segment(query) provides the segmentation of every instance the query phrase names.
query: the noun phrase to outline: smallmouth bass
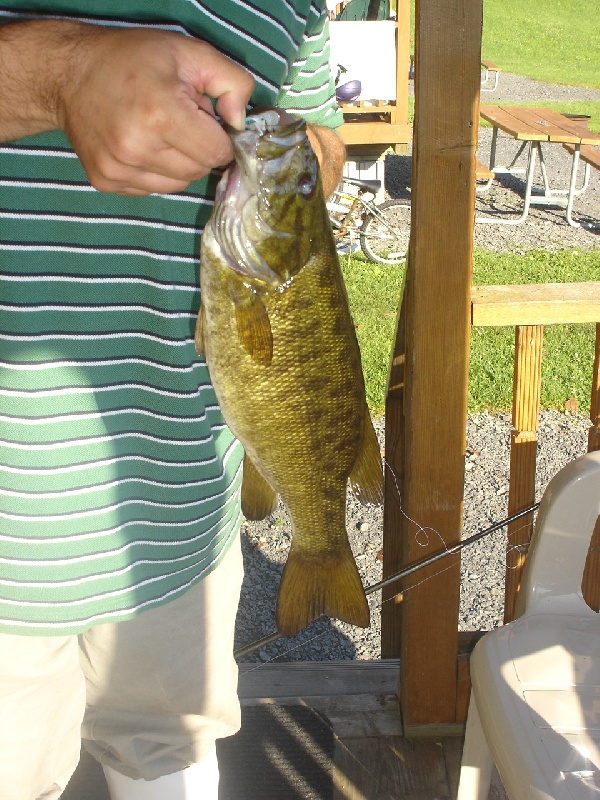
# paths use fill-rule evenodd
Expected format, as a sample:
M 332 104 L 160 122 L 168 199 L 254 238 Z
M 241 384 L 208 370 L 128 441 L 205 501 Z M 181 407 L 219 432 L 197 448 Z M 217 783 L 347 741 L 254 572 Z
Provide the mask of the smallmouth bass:
M 279 493 L 292 518 L 292 543 L 279 588 L 275 620 L 280 634 L 292 636 L 322 614 L 364 627 L 369 625 L 369 607 L 348 539 L 345 522 L 347 482 L 363 504 L 380 504 L 383 497 L 383 477 L 379 446 L 367 407 L 359 349 L 321 185 L 318 163 L 308 139 L 305 122 L 282 111 L 268 110 L 250 130 L 230 131 L 236 158 L 219 183 L 213 213 L 202 236 L 200 273 L 201 307 L 196 330 L 196 348 L 206 356 L 209 372 L 226 422 L 245 447 L 241 510 L 249 520 L 263 519 L 273 511 Z

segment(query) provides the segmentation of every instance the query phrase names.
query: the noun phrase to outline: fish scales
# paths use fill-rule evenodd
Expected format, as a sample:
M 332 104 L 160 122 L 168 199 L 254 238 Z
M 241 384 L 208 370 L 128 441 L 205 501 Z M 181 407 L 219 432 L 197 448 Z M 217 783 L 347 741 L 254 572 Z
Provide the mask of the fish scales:
M 198 349 L 204 352 L 224 418 L 246 449 L 241 507 L 249 518 L 260 518 L 274 509 L 276 493 L 280 494 L 290 513 L 293 529 L 292 545 L 282 577 L 277 604 L 277 626 L 284 635 L 292 635 L 323 613 L 365 627 L 369 622 L 368 606 L 349 544 L 345 524 L 347 478 L 365 501 L 376 503 L 382 498 L 382 475 L 379 449 L 366 404 L 360 355 L 345 288 L 321 190 L 316 159 L 308 143 L 304 124 L 285 115 L 273 153 L 267 145 L 269 133 L 232 135 L 239 170 L 222 178 L 214 214 L 203 235 L 201 262 L 202 303 L 197 334 Z M 298 197 L 298 175 L 315 183 L 312 191 Z M 261 170 L 261 135 L 271 161 Z

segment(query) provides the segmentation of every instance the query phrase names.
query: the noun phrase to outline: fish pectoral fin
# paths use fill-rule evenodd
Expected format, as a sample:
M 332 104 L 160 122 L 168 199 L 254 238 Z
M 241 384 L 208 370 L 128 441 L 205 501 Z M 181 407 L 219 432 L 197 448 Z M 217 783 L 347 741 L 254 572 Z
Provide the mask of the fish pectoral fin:
M 352 490 L 359 501 L 364 505 L 380 505 L 383 501 L 383 474 L 380 448 L 368 409 L 365 404 L 365 409 L 363 421 L 361 445 L 355 462 L 349 477 Z
M 203 306 L 201 305 L 196 322 L 195 333 L 195 347 L 198 354 L 202 356 L 205 355 L 204 342 L 205 314 Z
M 271 327 L 267 311 L 260 297 L 253 294 L 249 300 L 243 303 L 235 305 L 235 314 L 237 329 L 240 340 L 248 354 L 252 357 L 255 362 L 266 367 L 271 363 L 273 352 L 273 339 Z
M 244 457 L 243 476 L 241 492 L 241 503 L 242 511 L 246 519 L 253 521 L 263 520 L 275 511 L 277 503 L 277 493 L 260 473 L 247 454 Z
M 276 621 L 279 634 L 286 636 L 293 636 L 303 629 L 313 620 L 323 615 L 331 617 L 362 627 L 368 627 L 370 623 L 370 610 L 350 546 L 347 542 L 339 551 L 321 556 L 308 557 L 292 545 L 282 576 L 277 600 Z

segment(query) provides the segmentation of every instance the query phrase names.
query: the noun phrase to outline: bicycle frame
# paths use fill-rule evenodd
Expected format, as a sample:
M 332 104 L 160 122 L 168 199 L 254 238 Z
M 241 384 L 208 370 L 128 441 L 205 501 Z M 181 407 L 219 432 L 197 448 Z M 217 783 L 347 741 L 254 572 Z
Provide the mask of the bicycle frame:
M 364 200 L 362 196 L 365 192 L 361 191 L 357 194 L 336 190 L 327 205 L 330 221 L 334 229 L 334 234 L 340 238 L 351 232 L 360 233 L 360 226 L 356 221 L 356 213 L 359 208 L 369 214 L 377 215 L 376 207 L 372 201 Z M 349 205 L 343 205 L 339 203 L 342 200 L 349 202 Z M 335 213 L 343 215 L 341 218 L 334 217 Z

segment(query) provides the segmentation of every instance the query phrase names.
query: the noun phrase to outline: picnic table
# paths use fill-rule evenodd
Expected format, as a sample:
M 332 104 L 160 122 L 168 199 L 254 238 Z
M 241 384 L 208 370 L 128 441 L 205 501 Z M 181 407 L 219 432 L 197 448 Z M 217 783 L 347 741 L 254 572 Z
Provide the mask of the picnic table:
M 572 219 L 573 199 L 587 189 L 589 179 L 589 163 L 585 162 L 585 171 L 582 186 L 577 187 L 578 170 L 582 145 L 600 145 L 600 135 L 589 130 L 583 121 L 574 119 L 550 109 L 515 106 L 480 105 L 480 116 L 493 127 L 489 169 L 496 175 L 500 173 L 525 173 L 525 191 L 523 208 L 519 216 L 508 219 L 477 216 L 477 222 L 500 224 L 519 224 L 525 220 L 532 204 L 558 205 L 566 207 L 566 220 L 575 228 L 580 224 Z M 568 145 L 571 159 L 570 179 L 568 188 L 550 188 L 542 144 Z M 499 131 L 503 131 L 522 144 L 508 167 L 496 164 L 497 143 Z M 531 191 L 538 161 L 543 180 L 544 194 L 536 194 Z M 515 166 L 516 161 L 527 148 L 527 164 L 525 168 Z M 489 179 L 488 188 L 493 179 Z

